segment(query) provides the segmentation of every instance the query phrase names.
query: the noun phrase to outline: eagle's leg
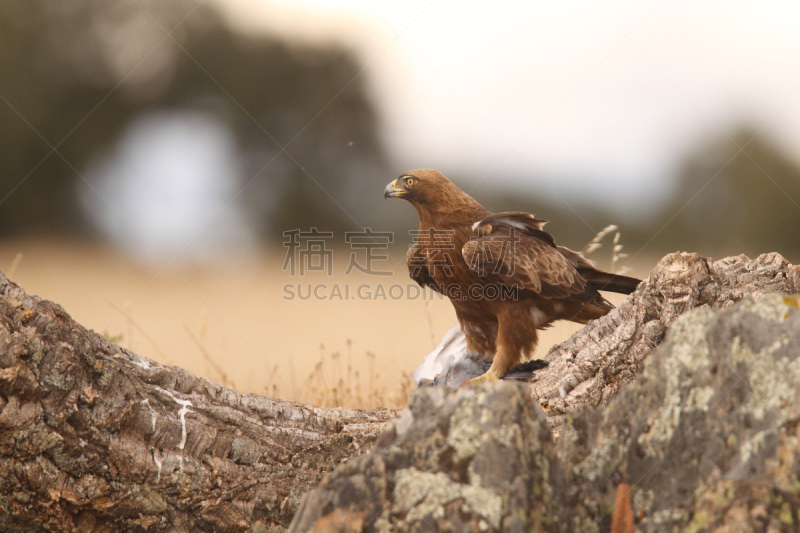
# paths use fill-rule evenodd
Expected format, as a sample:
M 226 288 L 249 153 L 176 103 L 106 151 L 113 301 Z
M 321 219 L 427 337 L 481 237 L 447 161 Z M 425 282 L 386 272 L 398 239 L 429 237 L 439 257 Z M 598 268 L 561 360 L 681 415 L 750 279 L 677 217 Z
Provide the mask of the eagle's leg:
M 469 380 L 470 383 L 493 382 L 501 380 L 516 363 L 519 359 L 519 355 L 515 355 L 509 351 L 506 347 L 500 346 L 497 351 L 490 367 L 484 374 Z
M 483 375 L 470 379 L 470 383 L 493 382 L 501 380 L 516 364 L 533 352 L 537 339 L 537 333 L 535 325 L 527 318 L 531 316 L 529 313 L 521 314 L 513 307 L 509 306 L 508 312 L 498 316 L 498 329 L 496 343 L 497 348 L 490 368 Z

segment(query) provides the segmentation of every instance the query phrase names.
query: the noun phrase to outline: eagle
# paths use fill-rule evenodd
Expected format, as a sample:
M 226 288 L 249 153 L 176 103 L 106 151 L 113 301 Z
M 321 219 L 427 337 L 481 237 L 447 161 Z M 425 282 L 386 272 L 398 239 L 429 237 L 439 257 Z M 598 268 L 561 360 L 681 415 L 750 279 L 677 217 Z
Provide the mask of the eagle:
M 404 198 L 416 208 L 420 219 L 418 231 L 406 257 L 410 277 L 422 287 L 428 287 L 450 298 L 466 342 L 466 349 L 492 361 L 489 369 L 469 382 L 498 381 L 520 362 L 529 359 L 537 343 L 537 330 L 545 328 L 557 320 L 568 320 L 583 324 L 603 316 L 615 307 L 600 294 L 600 290 L 631 294 L 641 280 L 598 270 L 579 253 L 562 246 L 557 246 L 553 237 L 543 229 L 547 222 L 527 213 L 517 212 L 492 213 L 435 169 L 421 169 L 406 172 L 385 187 L 384 198 Z

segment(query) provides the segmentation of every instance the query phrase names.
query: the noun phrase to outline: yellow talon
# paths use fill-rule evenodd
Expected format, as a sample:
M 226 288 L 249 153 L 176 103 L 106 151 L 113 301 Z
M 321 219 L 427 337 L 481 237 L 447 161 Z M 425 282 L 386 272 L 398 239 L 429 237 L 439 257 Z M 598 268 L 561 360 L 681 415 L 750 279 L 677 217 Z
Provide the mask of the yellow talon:
M 487 372 L 482 375 L 478 376 L 467 381 L 466 383 L 474 384 L 475 383 L 492 382 L 496 382 L 501 380 L 503 376 L 490 368 Z

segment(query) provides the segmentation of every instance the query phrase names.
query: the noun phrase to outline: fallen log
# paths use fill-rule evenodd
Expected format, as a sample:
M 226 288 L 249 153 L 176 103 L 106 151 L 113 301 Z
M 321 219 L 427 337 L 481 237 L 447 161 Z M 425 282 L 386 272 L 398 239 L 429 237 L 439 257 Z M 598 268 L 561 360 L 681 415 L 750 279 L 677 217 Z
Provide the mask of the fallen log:
M 694 308 L 672 322 L 664 342 L 646 361 L 634 384 L 623 387 L 611 401 L 599 407 L 579 406 L 564 418 L 559 439 L 552 438 L 549 422 L 528 389 L 514 382 L 487 383 L 464 388 L 424 387 L 412 392 L 408 406 L 379 440 L 376 449 L 341 466 L 305 497 L 289 532 L 419 531 L 580 533 L 687 532 L 798 532 L 800 511 L 800 297 L 770 293 L 747 298 L 724 309 Z
M 0 274 L 0 529 L 7 531 L 285 531 L 303 496 L 339 464 L 370 449 L 385 425 L 396 414 L 390 410 L 325 409 L 228 390 L 176 367 L 166 367 L 124 349 L 74 322 L 59 305 L 31 296 Z M 800 267 L 791 265 L 778 254 L 765 254 L 753 260 L 741 256 L 714 262 L 694 254 L 672 254 L 664 258 L 632 296 L 607 316 L 593 322 L 547 354 L 550 366 L 538 372 L 530 388 L 534 399 L 547 412 L 549 424 L 558 431 L 568 412 L 583 404 L 601 405 L 614 396 L 622 385 L 633 380 L 640 364 L 660 342 L 671 321 L 693 307 L 726 307 L 748 295 L 800 292 Z
M 766 293 L 800 294 L 800 266 L 792 265 L 778 253 L 763 254 L 754 259 L 741 255 L 714 261 L 694 253 L 673 253 L 664 257 L 629 297 L 607 315 L 590 323 L 561 344 L 554 346 L 544 359 L 550 364 L 545 370 L 535 372 L 531 393 L 548 416 L 548 422 L 558 436 L 566 414 L 580 405 L 603 405 L 615 396 L 624 385 L 634 380 L 641 365 L 660 343 L 672 322 L 687 311 L 696 308 L 724 309 L 749 296 L 757 298 Z
M 60 306 L 28 294 L 0 274 L 0 531 L 86 531 L 283 531 L 289 524 L 302 496 L 341 462 L 366 450 L 394 413 L 389 410 L 326 409 L 229 390 L 175 367 L 167 367 L 128 351 L 74 322 Z

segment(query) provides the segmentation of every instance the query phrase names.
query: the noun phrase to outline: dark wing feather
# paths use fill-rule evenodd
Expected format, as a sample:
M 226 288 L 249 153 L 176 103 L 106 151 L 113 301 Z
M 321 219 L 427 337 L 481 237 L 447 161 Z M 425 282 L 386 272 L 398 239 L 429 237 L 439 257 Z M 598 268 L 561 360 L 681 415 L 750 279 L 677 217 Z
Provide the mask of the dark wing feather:
M 561 254 L 565 256 L 570 263 L 579 271 L 583 269 L 594 269 L 593 263 L 586 258 L 580 253 L 563 246 L 557 246 L 557 248 Z
M 533 229 L 536 230 L 543 230 L 544 226 L 548 221 L 544 220 L 536 219 L 534 215 L 522 212 L 504 212 L 491 215 L 481 220 L 476 224 L 476 228 L 485 225 L 500 224 L 504 224 L 515 227 L 521 230 Z
M 409 247 L 406 256 L 409 276 L 423 288 L 430 287 L 434 290 L 441 293 L 430 273 L 427 267 L 424 254 L 421 252 L 418 244 L 414 244 Z
M 562 246 L 557 246 L 558 250 L 573 264 L 579 273 L 591 286 L 597 290 L 610 291 L 625 294 L 631 294 L 642 280 L 632 277 L 606 272 L 595 268 L 593 264 L 579 253 Z
M 504 212 L 493 214 L 475 223 L 472 229 L 481 233 L 479 228 L 484 228 L 491 232 L 494 225 L 504 225 L 509 226 L 529 235 L 537 237 L 541 240 L 555 247 L 555 242 L 552 236 L 543 229 L 545 225 L 549 221 L 536 219 L 534 215 L 522 212 Z
M 470 269 L 487 277 L 524 290 L 528 290 L 548 299 L 558 299 L 572 297 L 586 301 L 594 299 L 595 291 L 590 289 L 591 294 L 587 294 L 587 283 L 578 273 L 574 265 L 551 244 L 529 233 L 519 231 L 516 227 L 495 223 L 490 234 L 470 240 L 462 247 L 462 254 Z

